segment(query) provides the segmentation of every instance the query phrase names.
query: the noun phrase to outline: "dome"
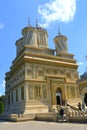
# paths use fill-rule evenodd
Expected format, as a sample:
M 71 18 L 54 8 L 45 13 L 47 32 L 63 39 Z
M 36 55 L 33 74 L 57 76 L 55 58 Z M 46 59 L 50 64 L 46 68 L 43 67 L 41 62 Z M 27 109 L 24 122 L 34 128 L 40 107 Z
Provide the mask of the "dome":
M 34 30 L 34 27 L 30 26 L 23 28 L 22 31 L 22 35 L 26 35 L 24 34 L 30 30 Z
M 67 41 L 67 37 L 63 35 L 60 34 L 56 36 L 53 40 L 55 44 L 56 52 L 57 55 L 61 53 L 68 53 L 68 48 Z
M 87 77 L 87 71 L 85 72 L 84 73 L 84 77 Z
M 80 79 L 86 79 L 87 77 L 87 70 L 86 70 L 83 75 L 79 76 L 82 78 Z

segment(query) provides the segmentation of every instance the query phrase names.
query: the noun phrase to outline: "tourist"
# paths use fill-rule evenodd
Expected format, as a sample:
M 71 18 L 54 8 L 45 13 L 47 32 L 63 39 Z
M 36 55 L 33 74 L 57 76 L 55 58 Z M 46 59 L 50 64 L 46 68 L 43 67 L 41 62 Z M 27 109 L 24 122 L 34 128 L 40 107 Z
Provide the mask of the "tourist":
M 59 113 L 62 119 L 62 123 L 64 119 L 64 110 L 61 106 L 60 112 Z
M 81 103 L 79 101 L 78 106 L 78 110 L 81 111 Z

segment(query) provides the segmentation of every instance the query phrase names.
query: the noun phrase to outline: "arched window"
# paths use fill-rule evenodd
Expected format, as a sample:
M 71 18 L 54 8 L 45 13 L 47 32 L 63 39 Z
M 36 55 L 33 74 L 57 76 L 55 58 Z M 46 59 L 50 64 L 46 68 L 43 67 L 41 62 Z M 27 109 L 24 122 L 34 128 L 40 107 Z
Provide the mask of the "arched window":
M 57 105 L 62 105 L 62 92 L 60 88 L 57 88 L 56 93 L 56 101 Z

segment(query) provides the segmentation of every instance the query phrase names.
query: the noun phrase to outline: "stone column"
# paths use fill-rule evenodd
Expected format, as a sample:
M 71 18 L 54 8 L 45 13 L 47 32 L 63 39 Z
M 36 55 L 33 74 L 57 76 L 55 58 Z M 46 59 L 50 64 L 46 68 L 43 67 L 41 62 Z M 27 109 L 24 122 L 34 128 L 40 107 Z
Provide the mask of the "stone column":
M 12 98 L 11 95 L 11 91 L 10 94 L 10 104 L 12 104 L 11 99 Z
M 76 85 L 75 88 L 75 98 L 77 98 L 77 94 Z
M 52 98 L 52 105 L 56 105 L 56 100 L 55 99 L 56 95 L 54 86 L 54 82 L 53 80 L 51 84 L 52 90 L 52 96 L 51 94 Z
M 49 111 L 52 111 L 52 100 L 51 89 L 51 85 L 49 77 L 47 80 L 48 84 L 47 86 L 48 88 L 48 95 L 49 107 Z
M 65 99 L 67 99 L 67 94 L 66 85 L 64 86 L 65 90 Z
M 21 99 L 21 88 L 19 86 L 18 91 L 18 100 L 20 103 Z
M 69 86 L 69 97 L 71 100 L 71 86 Z
M 24 93 L 25 101 L 28 101 L 28 83 L 26 82 L 24 86 Z
M 13 94 L 13 102 L 16 102 L 16 91 L 14 89 Z

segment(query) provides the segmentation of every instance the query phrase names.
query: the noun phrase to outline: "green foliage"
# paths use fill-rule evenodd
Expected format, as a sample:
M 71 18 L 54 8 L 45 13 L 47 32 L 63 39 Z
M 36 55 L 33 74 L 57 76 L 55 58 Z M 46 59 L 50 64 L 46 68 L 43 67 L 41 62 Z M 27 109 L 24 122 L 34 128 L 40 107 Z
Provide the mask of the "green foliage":
M 5 99 L 5 95 L 1 95 L 3 96 L 0 96 L 0 101 L 3 101 L 4 103 Z
M 5 95 L 1 95 L 3 96 L 0 96 L 0 102 L 3 102 L 5 106 Z
M 0 97 L 0 114 L 4 112 L 5 102 L 5 96 L 3 95 L 1 96 Z
M 0 114 L 4 112 L 4 104 L 1 100 L 0 103 Z

